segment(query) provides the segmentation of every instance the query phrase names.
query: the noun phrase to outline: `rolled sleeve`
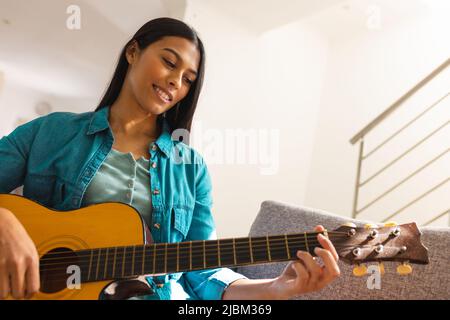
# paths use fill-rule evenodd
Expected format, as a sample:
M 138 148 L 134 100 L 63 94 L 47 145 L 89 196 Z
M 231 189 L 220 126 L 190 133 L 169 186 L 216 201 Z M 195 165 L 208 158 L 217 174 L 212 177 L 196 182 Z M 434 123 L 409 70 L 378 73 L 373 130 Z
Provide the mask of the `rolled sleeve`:
M 239 279 L 247 279 L 247 277 L 241 274 L 237 273 L 232 270 L 228 268 L 218 268 L 214 269 L 200 271 L 196 271 L 184 273 L 185 278 L 189 283 L 192 289 L 198 298 L 202 300 L 221 300 L 224 292 L 227 287 L 233 282 Z
M 206 165 L 202 159 L 198 172 L 196 182 L 196 199 L 194 211 L 190 228 L 187 236 L 187 240 L 212 240 L 217 239 L 215 225 L 211 210 L 212 206 L 212 190 L 210 176 Z M 228 268 L 217 268 L 213 269 L 185 272 L 183 276 L 197 297 L 202 300 L 220 300 L 226 288 L 235 280 L 248 278 L 243 275 L 235 272 Z

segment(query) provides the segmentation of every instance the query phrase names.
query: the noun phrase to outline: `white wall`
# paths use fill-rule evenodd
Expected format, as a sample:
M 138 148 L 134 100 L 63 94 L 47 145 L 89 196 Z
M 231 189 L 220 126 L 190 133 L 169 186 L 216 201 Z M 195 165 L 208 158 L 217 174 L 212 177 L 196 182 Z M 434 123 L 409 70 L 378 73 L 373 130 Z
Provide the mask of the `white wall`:
M 56 96 L 49 93 L 37 90 L 24 85 L 13 78 L 8 77 L 8 73 L 5 73 L 3 87 L 0 91 L 0 137 L 10 133 L 16 126 L 31 120 L 39 116 L 36 109 L 36 105 L 42 102 L 48 103 L 51 107 L 51 112 L 59 111 L 82 112 L 93 109 L 93 105 L 97 102 L 95 98 L 89 98 L 60 96 Z
M 321 81 L 326 63 L 326 45 L 315 32 L 298 23 L 283 27 L 261 35 L 250 32 L 234 20 L 230 19 L 199 1 L 190 1 L 185 20 L 197 29 L 204 42 L 207 53 L 206 78 L 193 132 L 193 145 L 206 158 L 212 178 L 215 216 L 218 234 L 222 237 L 247 235 L 262 201 L 269 199 L 298 204 L 303 204 L 313 145 L 313 136 L 318 108 L 320 103 Z M 239 153 L 237 139 L 227 136 L 227 132 L 235 133 L 240 129 L 248 133 L 267 133 L 271 139 L 264 138 L 251 142 L 250 138 L 245 139 L 243 152 Z M 216 148 L 227 137 L 231 138 L 230 147 Z M 245 155 L 243 164 L 237 163 L 237 158 L 229 155 L 234 152 L 238 155 Z M 252 165 L 250 161 L 250 151 L 255 150 L 256 160 Z M 229 162 L 221 161 L 220 151 L 231 158 Z M 260 152 L 268 154 L 265 165 Z M 266 176 L 263 171 L 271 171 Z
M 0 138 L 12 131 L 19 122 L 20 118 L 24 120 L 30 120 L 35 118 L 36 116 L 34 109 L 35 104 L 45 98 L 45 95 L 40 92 L 32 90 L 17 83 L 10 81 L 6 74 L 3 87 L 0 91 L 0 110 L 1 114 L 0 121 Z
M 351 215 L 358 151 L 358 147 L 350 144 L 349 139 L 408 90 L 421 80 L 440 64 L 450 57 L 450 45 L 447 40 L 450 23 L 444 10 L 427 10 L 410 19 L 397 24 L 384 25 L 378 30 L 365 30 L 359 37 L 330 40 L 329 62 L 325 77 L 318 125 L 315 137 L 312 163 L 305 200 L 306 205 L 320 208 L 343 215 Z M 393 194 L 360 215 L 376 221 L 381 220 L 450 175 L 449 153 L 426 171 L 397 190 Z M 359 207 L 370 201 L 425 162 L 447 148 L 450 135 L 449 127 L 409 156 L 375 179 L 374 185 L 363 188 Z M 362 178 L 366 178 L 410 146 L 444 121 L 450 119 L 450 107 L 448 99 L 416 125 L 387 146 L 385 150 L 376 153 L 364 164 Z M 365 140 L 368 151 L 401 124 L 405 123 L 434 101 L 449 91 L 450 76 L 449 71 L 412 98 L 381 127 Z M 450 187 L 448 183 L 427 199 L 409 208 L 393 219 L 400 222 L 412 220 L 423 223 L 433 216 L 447 209 Z M 446 224 L 448 217 L 444 217 L 437 224 Z

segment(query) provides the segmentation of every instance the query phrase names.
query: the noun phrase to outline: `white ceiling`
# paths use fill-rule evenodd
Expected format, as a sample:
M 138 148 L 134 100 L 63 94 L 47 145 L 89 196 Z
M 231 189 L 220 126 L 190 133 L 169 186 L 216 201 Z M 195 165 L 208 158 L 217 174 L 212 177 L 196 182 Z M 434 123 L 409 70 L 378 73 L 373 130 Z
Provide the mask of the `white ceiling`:
M 287 25 L 296 22 L 310 22 L 313 27 L 325 37 L 330 38 L 342 37 L 342 38 L 354 36 L 362 32 L 368 32 L 367 23 L 370 16 L 374 16 L 378 10 L 380 17 L 381 27 L 387 28 L 406 20 L 415 18 L 431 8 L 441 7 L 449 9 L 450 0 L 328 0 L 242 0 L 207 0 L 208 6 L 215 8 L 219 12 L 225 14 L 255 33 L 259 34 L 269 30 Z
M 186 7 L 186 0 L 130 0 L 124 1 L 102 0 L 41 0 L 37 1 L 21 0 L 0 0 L 0 68 L 6 75 L 6 81 L 19 81 L 23 84 L 54 95 L 64 96 L 91 97 L 93 92 L 101 93 L 110 79 L 120 50 L 131 35 L 146 21 L 161 16 L 180 16 Z M 310 21 L 315 28 L 326 36 L 347 37 L 358 28 L 364 28 L 365 11 L 370 4 L 380 4 L 385 23 L 390 23 L 413 16 L 424 10 L 424 3 L 448 1 L 447 0 L 321 0 L 196 0 L 197 6 L 201 1 L 256 33 L 260 33 L 299 20 Z M 81 7 L 81 30 L 71 31 L 66 28 L 66 8 L 75 3 Z
M 312 16 L 308 17 L 308 22 L 319 32 L 331 40 L 344 41 L 350 38 L 368 34 L 380 30 L 387 31 L 394 27 L 411 19 L 416 19 L 425 14 L 430 8 L 430 4 L 449 0 L 375 0 L 347 0 L 337 5 L 331 6 Z
M 16 81 L 40 91 L 61 96 L 91 97 L 93 92 L 102 92 L 113 71 L 120 50 L 128 39 L 144 22 L 157 17 L 170 15 L 160 0 L 135 0 L 119 1 L 97 0 L 93 1 L 85 0 L 75 2 L 81 8 L 81 30 L 69 30 L 66 26 L 66 21 L 69 16 L 66 12 L 68 6 L 74 4 L 74 0 L 41 0 L 37 1 L 19 0 L 0 0 L 0 69 L 4 71 L 8 81 Z
M 89 5 L 106 18 L 109 22 L 117 27 L 126 34 L 132 34 L 136 32 L 139 27 L 149 20 L 161 16 L 169 16 L 169 10 L 168 5 L 172 1 L 150 0 L 130 0 L 122 1 L 100 0 L 83 0 L 85 5 Z M 182 3 L 185 1 L 183 0 L 177 2 Z
M 216 8 L 220 12 L 233 18 L 253 32 L 258 33 L 264 32 L 274 28 L 280 27 L 295 21 L 309 17 L 335 5 L 345 2 L 347 0 L 244 0 L 207 0 L 209 6 Z

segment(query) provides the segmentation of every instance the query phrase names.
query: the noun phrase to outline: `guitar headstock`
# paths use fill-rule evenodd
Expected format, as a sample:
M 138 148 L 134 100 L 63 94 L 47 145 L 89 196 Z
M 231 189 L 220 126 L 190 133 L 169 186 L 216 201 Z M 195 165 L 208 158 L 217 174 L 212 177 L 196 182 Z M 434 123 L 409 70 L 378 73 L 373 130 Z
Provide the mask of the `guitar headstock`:
M 429 264 L 428 250 L 421 242 L 420 237 L 421 233 L 417 227 L 416 223 L 411 223 L 399 225 L 391 223 L 381 227 L 374 225 L 367 225 L 364 227 L 356 227 L 353 223 L 348 223 L 331 232 L 330 238 L 335 246 L 340 259 L 348 263 L 357 264 L 374 261 L 378 262 L 389 261 L 396 261 L 404 263 Z

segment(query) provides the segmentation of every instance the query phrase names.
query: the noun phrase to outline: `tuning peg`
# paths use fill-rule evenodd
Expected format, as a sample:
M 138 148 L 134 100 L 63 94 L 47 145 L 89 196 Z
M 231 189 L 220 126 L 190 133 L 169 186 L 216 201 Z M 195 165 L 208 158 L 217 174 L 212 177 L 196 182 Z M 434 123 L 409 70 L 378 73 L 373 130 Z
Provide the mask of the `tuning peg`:
M 357 264 L 353 269 L 353 275 L 359 277 L 363 276 L 367 274 L 367 267 L 363 264 Z
M 344 226 L 352 228 L 356 228 L 356 225 L 354 223 L 350 222 L 347 222 L 341 225 Z
M 396 222 L 392 221 L 389 221 L 385 223 L 384 226 L 387 227 L 394 227 L 398 225 Z
M 365 224 L 364 227 L 366 229 L 378 228 L 378 225 L 369 223 L 367 224 Z
M 407 275 L 411 273 L 412 273 L 412 269 L 411 265 L 410 265 L 406 262 L 405 262 L 401 264 L 397 267 L 397 273 L 400 275 Z
M 383 275 L 385 274 L 385 270 L 384 265 L 382 262 L 379 262 L 378 265 L 380 274 Z

